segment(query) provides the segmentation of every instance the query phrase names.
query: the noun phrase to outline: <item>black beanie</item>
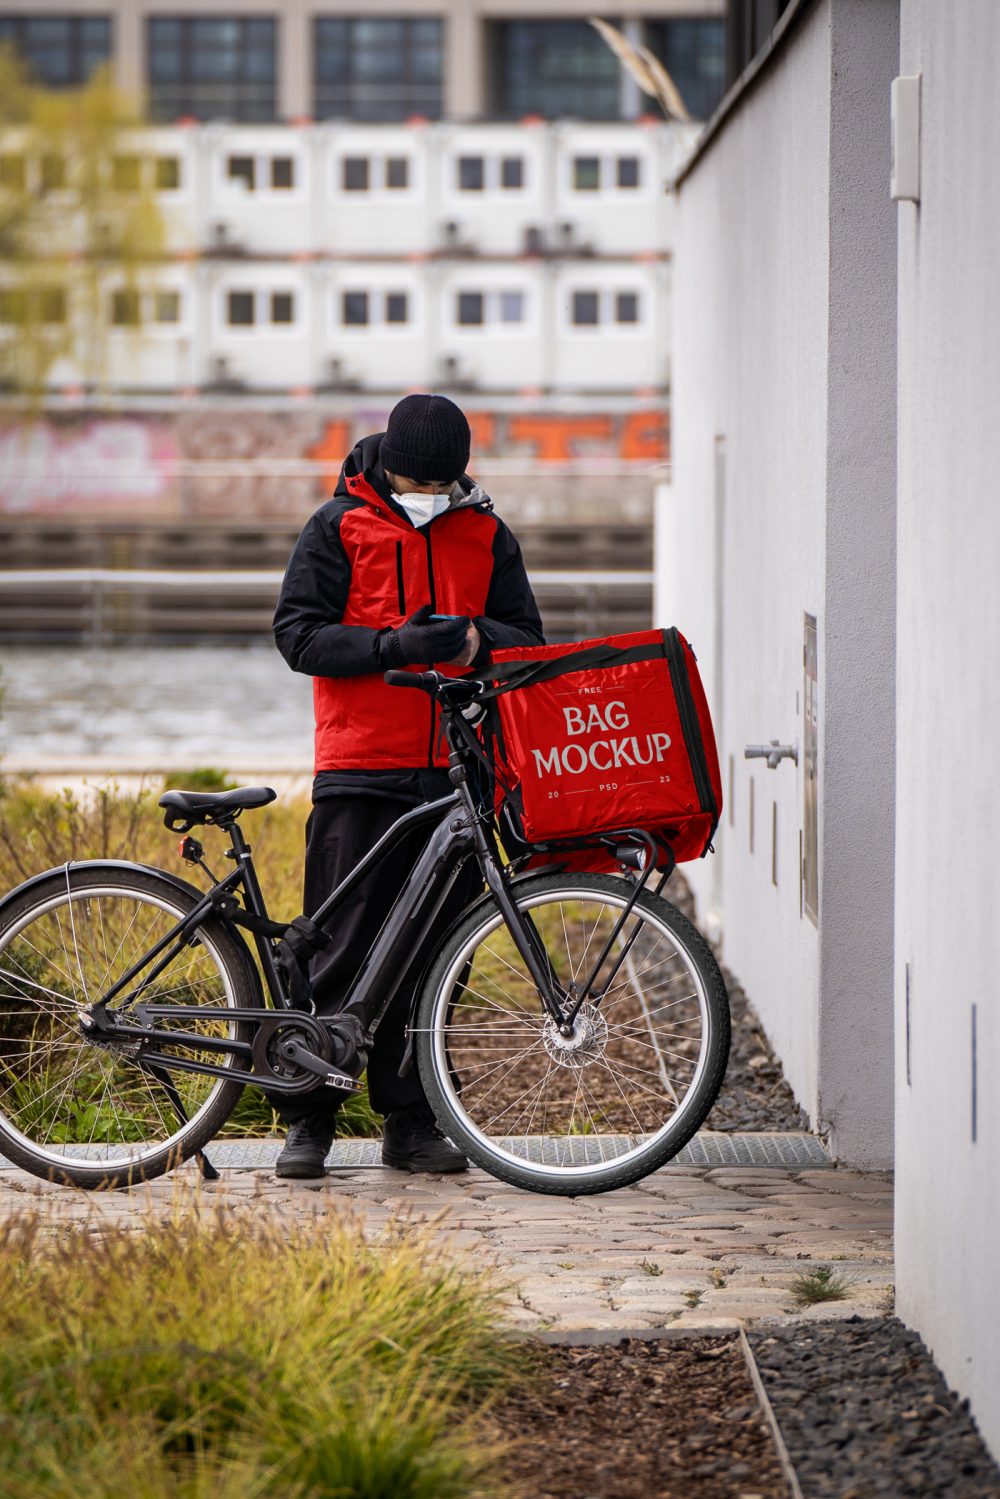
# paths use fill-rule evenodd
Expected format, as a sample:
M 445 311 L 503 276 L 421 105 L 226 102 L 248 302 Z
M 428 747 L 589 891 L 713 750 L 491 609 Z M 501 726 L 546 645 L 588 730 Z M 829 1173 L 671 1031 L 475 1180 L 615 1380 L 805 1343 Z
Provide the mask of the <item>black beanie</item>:
M 380 459 L 384 470 L 420 482 L 457 480 L 465 471 L 470 458 L 471 436 L 468 421 L 459 407 L 444 395 L 412 394 L 400 400 L 390 413 L 386 431 L 380 444 Z

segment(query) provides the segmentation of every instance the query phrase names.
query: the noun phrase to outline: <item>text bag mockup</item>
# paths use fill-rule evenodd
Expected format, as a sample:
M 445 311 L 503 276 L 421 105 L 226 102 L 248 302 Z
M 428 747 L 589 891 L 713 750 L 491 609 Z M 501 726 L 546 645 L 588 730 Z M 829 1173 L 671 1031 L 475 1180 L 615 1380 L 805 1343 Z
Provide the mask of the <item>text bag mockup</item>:
M 680 862 L 702 856 L 709 848 L 722 809 L 722 790 L 714 732 L 694 653 L 678 629 L 613 636 L 566 645 L 496 650 L 491 668 L 478 674 L 487 682 L 488 728 L 497 776 L 497 798 L 509 815 L 516 835 L 530 844 L 583 839 L 613 830 L 636 828 L 650 832 Z

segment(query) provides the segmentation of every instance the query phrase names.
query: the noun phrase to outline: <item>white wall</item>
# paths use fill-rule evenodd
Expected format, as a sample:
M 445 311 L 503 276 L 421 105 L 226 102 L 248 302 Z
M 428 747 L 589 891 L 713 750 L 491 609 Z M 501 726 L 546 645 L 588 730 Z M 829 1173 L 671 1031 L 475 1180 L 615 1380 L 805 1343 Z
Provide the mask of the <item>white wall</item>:
M 996 784 L 1000 705 L 996 674 L 1000 643 L 1000 512 L 996 480 L 1000 467 L 1000 364 L 996 348 L 1000 321 L 1000 199 L 995 188 L 1000 139 L 996 68 L 1000 52 L 1000 13 L 992 0 L 966 0 L 961 7 L 943 7 L 935 0 L 902 0 L 900 72 L 921 75 L 921 192 L 919 205 L 899 204 L 898 771 L 897 832 L 897 1143 L 896 1246 L 898 1311 L 925 1338 L 949 1381 L 967 1396 L 988 1443 L 1000 1455 L 1000 1193 L 998 1189 L 1000 1038 L 997 986 L 1000 969 L 1000 806 Z M 976 1017 L 978 1077 L 976 1135 L 973 1139 L 972 1007 Z M 906 970 L 910 977 L 907 1027 Z
M 733 789 L 714 860 L 693 869 L 700 907 L 722 926 L 725 957 L 753 996 L 799 1100 L 842 1158 L 875 1165 L 892 1159 L 891 940 L 893 752 L 894 243 L 891 213 L 873 185 L 889 170 L 887 88 L 895 69 L 896 22 L 893 0 L 826 0 L 810 8 L 775 60 L 679 187 L 674 294 L 674 486 L 657 500 L 662 580 L 657 617 L 678 623 L 694 641 L 719 726 L 725 790 Z M 806 612 L 819 621 L 820 918 L 818 929 L 800 910 L 799 834 L 803 825 L 804 763 L 744 761 L 746 743 L 803 741 L 803 631 Z M 876 703 L 876 712 L 859 713 L 856 681 Z M 855 336 L 848 359 L 837 329 L 842 324 Z

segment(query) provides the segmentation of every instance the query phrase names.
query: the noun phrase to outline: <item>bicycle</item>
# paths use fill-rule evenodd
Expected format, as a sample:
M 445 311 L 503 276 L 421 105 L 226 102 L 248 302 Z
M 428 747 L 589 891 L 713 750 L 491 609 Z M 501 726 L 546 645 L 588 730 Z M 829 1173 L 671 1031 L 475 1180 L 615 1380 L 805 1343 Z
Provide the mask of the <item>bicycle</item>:
M 416 1065 L 439 1126 L 471 1159 L 496 1177 L 533 1191 L 573 1195 L 601 1192 L 636 1181 L 671 1159 L 700 1127 L 717 1095 L 728 1059 L 729 1017 L 725 984 L 705 939 L 661 893 L 671 868 L 658 869 L 654 840 L 642 829 L 620 829 L 591 840 L 616 858 L 616 874 L 571 873 L 558 867 L 571 845 L 524 846 L 505 861 L 475 725 L 481 682 L 429 672 L 387 672 L 387 682 L 433 695 L 449 751 L 450 794 L 402 814 L 309 921 L 271 921 L 239 817 L 276 799 L 270 787 L 252 787 L 217 793 L 167 791 L 160 799 L 167 827 L 184 834 L 180 852 L 212 882 L 207 890 L 163 869 L 118 861 L 68 863 L 30 879 L 0 902 L 0 1151 L 15 1164 L 50 1180 L 87 1188 L 127 1186 L 159 1175 L 193 1156 L 214 1176 L 205 1151 L 250 1083 L 286 1096 L 320 1085 L 357 1090 L 375 1029 L 411 965 L 421 970 L 403 1066 Z M 336 1016 L 316 1016 L 303 968 L 341 904 L 388 851 L 417 827 L 429 830 L 425 848 Z M 484 891 L 443 934 L 434 919 L 459 869 L 477 860 Z M 214 825 L 228 837 L 232 871 L 217 879 L 192 828 Z M 541 854 L 555 863 L 541 872 L 526 866 Z

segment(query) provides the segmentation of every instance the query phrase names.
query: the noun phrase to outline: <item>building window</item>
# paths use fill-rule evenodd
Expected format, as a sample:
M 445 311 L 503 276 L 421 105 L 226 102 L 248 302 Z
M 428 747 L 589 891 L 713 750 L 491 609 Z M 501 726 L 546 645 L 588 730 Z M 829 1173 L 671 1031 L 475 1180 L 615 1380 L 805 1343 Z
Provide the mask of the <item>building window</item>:
M 9 153 L 2 153 L 0 157 L 0 189 L 4 189 L 14 192 L 19 192 L 25 189 L 27 178 L 25 157 L 19 154 Z
M 113 156 L 111 173 L 113 190 L 118 193 L 134 193 L 139 191 L 141 186 L 141 159 L 136 155 Z
M 411 184 L 411 160 L 408 156 L 372 157 L 351 157 L 342 158 L 340 164 L 340 185 L 343 192 L 407 191 Z
M 534 114 L 549 118 L 566 115 L 589 119 L 612 119 L 620 117 L 620 64 L 588 22 L 577 20 L 498 21 L 492 25 L 492 112 L 508 119 Z
M 342 118 L 357 121 L 403 120 L 414 115 L 437 119 L 441 114 L 443 58 L 443 25 L 438 18 L 360 17 L 317 18 L 314 23 L 314 114 L 317 119 Z
M 25 294 L 21 289 L 4 288 L 0 290 L 0 324 L 11 326 L 20 326 L 26 321 L 27 303 Z
M 65 324 L 67 316 L 67 301 L 65 292 L 61 287 L 42 287 L 28 293 L 18 288 L 7 288 L 0 290 L 0 324 L 20 326 L 26 323 L 29 313 L 43 324 Z
M 254 294 L 248 291 L 230 291 L 227 297 L 227 323 L 233 327 L 253 326 L 255 321 Z
M 617 189 L 626 191 L 639 189 L 642 181 L 642 163 L 640 157 L 631 155 L 604 159 L 589 155 L 573 157 L 571 174 L 572 190 L 579 192 L 597 192 Z
M 157 16 L 147 19 L 147 73 L 151 117 L 159 121 L 190 115 L 200 119 L 225 118 L 243 122 L 271 121 L 276 115 L 276 22 L 271 18 L 196 16 Z
M 573 187 L 575 191 L 598 191 L 600 187 L 601 172 L 600 171 L 600 158 L 587 156 L 588 157 L 575 157 L 573 161 Z
M 67 168 L 65 158 L 60 154 L 48 152 L 41 155 L 39 162 L 39 182 L 42 193 L 61 190 L 67 186 Z
M 342 323 L 346 326 L 367 326 L 369 322 L 369 294 L 364 291 L 345 291 L 342 296 Z
M 618 292 L 615 298 L 615 321 L 624 324 L 634 324 L 639 322 L 639 299 L 636 292 Z
M 645 24 L 646 45 L 662 61 L 676 84 L 692 117 L 701 120 L 708 119 L 725 93 L 725 44 L 726 22 L 720 18 L 685 18 L 650 21 Z
M 409 320 L 408 297 L 406 293 L 390 293 L 386 293 L 385 304 L 385 322 L 391 324 L 406 324 Z
M 524 294 L 520 291 L 504 291 L 499 294 L 499 321 L 508 324 L 518 324 L 524 321 Z
M 39 292 L 39 314 L 41 322 L 47 324 L 65 324 L 67 315 L 67 301 L 65 291 L 57 287 L 43 287 Z
M 344 191 L 354 191 L 367 192 L 369 188 L 369 159 L 364 157 L 344 157 L 342 163 L 342 187 Z
M 250 156 L 230 156 L 227 161 L 227 176 L 229 180 L 242 182 L 246 189 L 252 192 L 255 188 L 255 159 Z
M 7 15 L 0 17 L 0 44 L 12 45 L 37 83 L 52 89 L 77 86 L 85 84 L 95 69 L 112 57 L 110 18 L 99 16 L 69 16 L 55 15 Z
M 584 328 L 596 327 L 603 323 L 613 323 L 621 325 L 637 325 L 640 320 L 640 298 L 638 292 L 630 291 L 603 292 L 588 289 L 574 291 L 571 296 L 570 319 L 573 326 Z
M 290 157 L 272 157 L 270 164 L 270 183 L 272 190 L 290 190 L 294 188 L 295 184 L 294 159 Z
M 409 293 L 404 291 L 356 290 L 343 290 L 340 294 L 340 321 L 342 326 L 367 329 L 387 325 L 400 326 L 410 322 Z
M 505 190 L 521 190 L 524 184 L 523 157 L 506 157 L 501 160 L 500 187 Z
M 575 291 L 572 298 L 572 320 L 574 325 L 581 326 L 588 326 L 597 325 L 599 321 L 599 297 L 596 292 L 586 291 Z
M 245 191 L 254 193 L 259 183 L 261 191 L 286 191 L 294 189 L 296 177 L 296 162 L 294 156 L 263 156 L 235 155 L 226 158 L 226 180 L 241 183 Z
M 110 320 L 114 327 L 135 327 L 141 324 L 140 298 L 138 291 L 133 289 L 124 289 L 113 292 L 111 297 Z
M 174 191 L 179 190 L 181 183 L 181 169 L 180 158 L 173 156 L 158 156 L 155 161 L 155 186 L 157 191 Z
M 456 159 L 456 186 L 459 191 L 499 191 L 521 190 L 524 186 L 524 159 L 519 156 L 504 157 L 462 156 Z
M 409 186 L 409 159 L 405 157 L 387 157 L 385 163 L 385 187 L 389 190 L 406 190 Z
M 472 292 L 459 292 L 457 299 L 457 323 L 461 326 L 481 326 L 484 321 L 484 298 L 482 293 Z
M 270 320 L 272 324 L 283 325 L 290 325 L 294 323 L 294 299 L 293 294 L 286 292 L 272 292 L 270 299 Z
M 457 326 L 476 327 L 491 325 L 521 325 L 525 320 L 525 293 L 519 289 L 500 290 L 486 292 L 459 291 L 456 298 L 456 322 Z
M 458 159 L 458 187 L 460 191 L 483 191 L 485 183 L 484 158 L 478 156 L 463 156 Z
M 181 314 L 181 297 L 179 292 L 175 290 L 160 290 L 154 293 L 153 304 L 153 310 L 154 320 L 157 324 L 168 325 L 179 323 Z
M 641 169 L 640 158 L 633 156 L 626 156 L 617 158 L 616 175 L 616 184 L 618 188 L 623 190 L 636 189 L 640 187 Z

